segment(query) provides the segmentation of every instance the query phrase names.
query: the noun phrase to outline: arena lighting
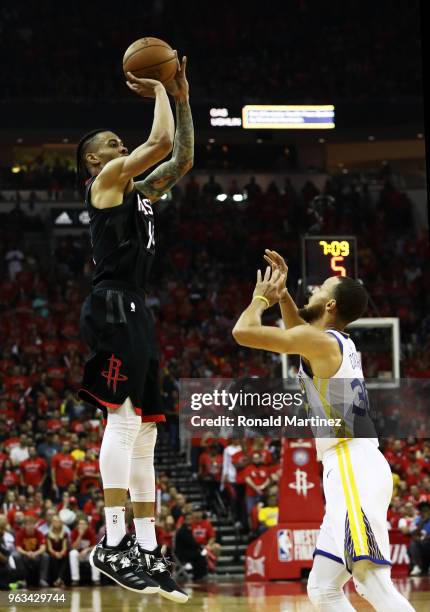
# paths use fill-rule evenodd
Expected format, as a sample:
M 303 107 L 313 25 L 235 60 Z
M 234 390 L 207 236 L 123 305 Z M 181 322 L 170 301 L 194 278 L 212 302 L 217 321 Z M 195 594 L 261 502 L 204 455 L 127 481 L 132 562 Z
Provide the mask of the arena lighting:
M 240 202 L 244 201 L 245 198 L 243 194 L 234 194 L 232 197 L 235 202 Z
M 21 167 L 18 165 L 16 165 L 11 168 L 11 172 L 15 174 L 20 172 L 21 171 Z
M 210 125 L 216 127 L 240 127 L 242 124 L 242 119 L 239 117 L 229 117 L 229 112 L 227 108 L 212 108 L 209 110 L 210 120 Z
M 246 129 L 333 129 L 335 126 L 335 109 L 333 105 L 247 105 L 242 108 L 242 127 Z
M 223 193 L 221 193 L 217 195 L 216 198 L 217 201 L 224 202 L 227 198 L 228 197 L 227 194 Z

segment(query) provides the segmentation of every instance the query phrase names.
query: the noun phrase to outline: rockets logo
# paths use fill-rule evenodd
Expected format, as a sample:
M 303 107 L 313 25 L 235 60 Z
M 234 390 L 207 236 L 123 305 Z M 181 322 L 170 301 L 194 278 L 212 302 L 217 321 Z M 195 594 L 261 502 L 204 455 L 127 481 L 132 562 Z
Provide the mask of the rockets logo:
M 302 495 L 307 498 L 307 493 L 309 489 L 311 489 L 316 485 L 313 483 L 308 481 L 308 476 L 306 472 L 298 468 L 294 473 L 296 478 L 295 482 L 290 483 L 288 484 L 289 488 L 296 490 L 297 495 Z
M 111 383 L 114 391 L 112 392 L 116 393 L 117 387 L 117 383 L 128 380 L 128 377 L 120 374 L 120 368 L 122 364 L 122 360 L 116 358 L 113 353 L 109 359 L 108 358 L 109 367 L 108 371 L 102 371 L 101 374 L 103 377 L 107 379 L 107 385 L 110 390 Z

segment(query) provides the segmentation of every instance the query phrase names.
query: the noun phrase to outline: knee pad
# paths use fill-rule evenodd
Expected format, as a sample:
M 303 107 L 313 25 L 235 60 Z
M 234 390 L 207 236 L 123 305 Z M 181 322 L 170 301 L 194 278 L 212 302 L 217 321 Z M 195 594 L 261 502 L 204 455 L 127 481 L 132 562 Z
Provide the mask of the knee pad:
M 157 428 L 155 423 L 143 423 L 133 446 L 130 473 L 129 489 L 130 493 L 130 498 L 132 502 L 155 502 L 155 483 L 154 460 L 154 451 L 157 435 Z
M 139 433 L 141 425 L 141 417 L 135 414 L 131 401 L 127 398 L 123 405 L 114 411 L 109 411 L 107 423 L 104 433 L 100 453 L 100 472 L 102 477 L 104 489 L 111 488 L 128 489 L 132 454 L 134 443 Z

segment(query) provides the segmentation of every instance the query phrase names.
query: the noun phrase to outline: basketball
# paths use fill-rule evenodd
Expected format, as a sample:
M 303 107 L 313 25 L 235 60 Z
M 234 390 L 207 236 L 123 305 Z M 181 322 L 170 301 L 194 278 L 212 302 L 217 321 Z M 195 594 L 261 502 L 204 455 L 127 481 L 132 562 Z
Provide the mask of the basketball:
M 177 59 L 176 54 L 169 44 L 162 40 L 154 37 L 144 37 L 133 42 L 126 51 L 123 58 L 123 68 L 125 75 L 129 71 L 139 78 L 146 78 L 155 79 L 163 83 L 167 83 L 175 76 L 177 69 Z

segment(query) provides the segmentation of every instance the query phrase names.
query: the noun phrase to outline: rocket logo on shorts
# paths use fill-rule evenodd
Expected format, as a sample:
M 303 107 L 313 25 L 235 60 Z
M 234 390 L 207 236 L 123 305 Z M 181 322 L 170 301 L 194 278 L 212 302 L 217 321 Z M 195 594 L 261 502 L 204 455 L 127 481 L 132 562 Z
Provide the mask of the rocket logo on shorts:
M 113 392 L 116 393 L 117 387 L 117 383 L 128 380 L 128 377 L 120 374 L 120 368 L 122 364 L 122 360 L 116 358 L 113 353 L 109 359 L 108 358 L 109 367 L 108 371 L 102 371 L 101 374 L 103 377 L 107 379 L 107 385 L 109 390 L 112 382 Z

